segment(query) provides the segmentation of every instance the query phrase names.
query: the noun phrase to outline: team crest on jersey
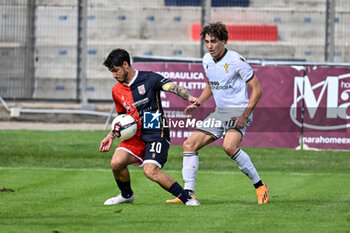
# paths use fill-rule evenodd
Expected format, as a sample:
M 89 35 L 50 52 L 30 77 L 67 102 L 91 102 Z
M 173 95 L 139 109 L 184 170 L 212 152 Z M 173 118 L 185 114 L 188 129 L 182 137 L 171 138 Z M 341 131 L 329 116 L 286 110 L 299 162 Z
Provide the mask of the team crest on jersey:
M 146 90 L 144 84 L 143 84 L 139 86 L 138 87 L 138 91 L 140 95 L 144 95 L 146 92 Z
M 227 74 L 228 72 L 228 64 L 226 62 L 224 67 L 226 72 Z

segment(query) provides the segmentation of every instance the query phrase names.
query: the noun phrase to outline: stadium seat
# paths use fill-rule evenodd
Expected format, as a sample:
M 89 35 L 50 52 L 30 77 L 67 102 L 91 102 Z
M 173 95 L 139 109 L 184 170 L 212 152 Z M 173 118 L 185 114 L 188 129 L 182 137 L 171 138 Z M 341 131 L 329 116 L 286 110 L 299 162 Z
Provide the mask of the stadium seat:
M 277 41 L 278 39 L 278 33 L 277 26 L 275 25 L 227 25 L 227 27 L 229 35 L 229 40 L 253 41 Z M 200 36 L 201 26 L 200 24 L 194 24 L 193 23 L 191 33 L 192 31 L 192 40 L 200 40 Z
M 249 0 L 212 0 L 212 4 L 211 2 L 212 7 L 248 7 L 249 5 Z M 168 6 L 201 6 L 201 0 L 165 0 L 165 5 Z

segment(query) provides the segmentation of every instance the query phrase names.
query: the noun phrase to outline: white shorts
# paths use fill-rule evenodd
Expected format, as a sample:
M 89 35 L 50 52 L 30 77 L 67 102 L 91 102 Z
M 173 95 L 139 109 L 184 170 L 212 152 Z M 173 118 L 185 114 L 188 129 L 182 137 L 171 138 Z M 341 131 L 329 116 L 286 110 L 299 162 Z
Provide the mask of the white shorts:
M 225 136 L 226 132 L 230 129 L 234 129 L 241 133 L 243 138 L 245 134 L 247 128 L 250 124 L 252 121 L 252 113 L 249 117 L 245 126 L 241 129 L 239 129 L 235 128 L 235 120 L 230 118 L 238 116 L 241 114 L 238 115 L 231 112 L 229 113 L 225 112 L 225 113 L 220 112 L 216 110 L 216 111 L 212 113 L 207 117 L 203 121 L 203 126 L 195 129 L 196 130 L 206 134 L 210 136 L 215 140 Z

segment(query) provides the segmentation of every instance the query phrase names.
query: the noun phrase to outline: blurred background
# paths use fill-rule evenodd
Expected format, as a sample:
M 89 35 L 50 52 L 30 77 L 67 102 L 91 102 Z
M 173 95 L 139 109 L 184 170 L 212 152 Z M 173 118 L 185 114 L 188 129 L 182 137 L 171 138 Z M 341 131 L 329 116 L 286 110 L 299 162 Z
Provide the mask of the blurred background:
M 220 21 L 227 24 L 230 38 L 227 47 L 239 52 L 248 59 L 255 59 L 283 61 L 327 62 L 344 63 L 350 62 L 350 47 L 349 43 L 350 29 L 350 1 L 344 0 L 200 0 L 74 0 L 0 0 L 0 96 L 6 100 L 71 100 L 81 103 L 111 100 L 111 95 L 107 86 L 112 86 L 115 82 L 102 64 L 109 51 L 117 47 L 125 48 L 133 56 L 163 56 L 175 58 L 201 58 L 203 53 L 199 36 L 201 24 L 211 21 Z

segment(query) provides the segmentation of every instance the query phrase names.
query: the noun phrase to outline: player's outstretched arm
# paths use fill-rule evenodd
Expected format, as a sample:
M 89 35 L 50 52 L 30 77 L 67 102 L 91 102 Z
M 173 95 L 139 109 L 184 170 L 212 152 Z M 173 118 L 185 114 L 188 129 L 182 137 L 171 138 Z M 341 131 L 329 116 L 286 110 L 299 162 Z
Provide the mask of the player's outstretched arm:
M 213 95 L 212 92 L 210 85 L 207 79 L 207 84 L 203 91 L 198 99 L 198 103 L 196 104 L 192 104 L 186 107 L 184 111 L 184 114 L 187 115 L 191 113 L 191 112 L 195 110 L 203 103 Z
M 110 149 L 112 145 L 114 138 L 114 136 L 110 133 L 101 141 L 99 149 L 100 152 L 108 152 Z
M 182 98 L 182 99 L 187 100 L 192 104 L 194 104 L 198 105 L 199 103 L 198 98 L 195 97 L 191 95 L 189 91 L 185 88 L 173 83 L 168 83 L 163 85 L 163 90 L 166 91 L 173 93 L 177 95 Z
M 189 91 L 185 88 L 173 83 L 168 83 L 168 86 L 166 83 L 163 87 L 163 89 L 169 92 L 173 93 L 177 95 L 185 100 L 189 100 L 189 98 L 191 95 Z

